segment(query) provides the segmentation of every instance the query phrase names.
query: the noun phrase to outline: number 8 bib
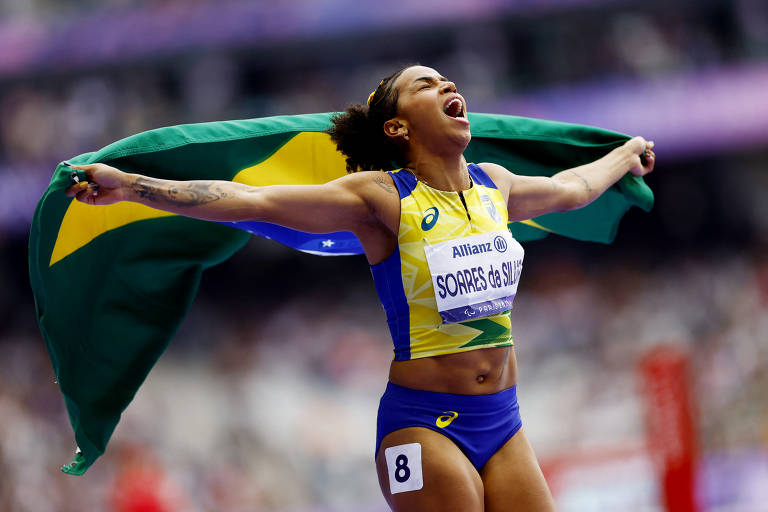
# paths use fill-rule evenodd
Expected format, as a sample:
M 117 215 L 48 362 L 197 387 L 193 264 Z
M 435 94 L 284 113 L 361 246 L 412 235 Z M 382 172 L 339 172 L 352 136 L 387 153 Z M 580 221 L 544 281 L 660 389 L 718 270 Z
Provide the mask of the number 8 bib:
M 389 479 L 391 494 L 422 489 L 423 485 L 421 455 L 421 447 L 420 443 L 412 443 L 385 448 L 385 456 L 387 464 Z

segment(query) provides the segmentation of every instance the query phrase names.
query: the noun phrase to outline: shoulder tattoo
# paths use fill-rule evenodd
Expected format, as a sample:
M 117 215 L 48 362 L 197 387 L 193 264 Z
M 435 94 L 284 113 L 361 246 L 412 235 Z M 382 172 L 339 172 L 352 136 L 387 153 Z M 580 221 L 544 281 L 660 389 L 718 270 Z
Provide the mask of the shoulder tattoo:
M 396 190 L 383 174 L 377 171 L 378 174 L 373 178 L 375 183 L 381 188 L 389 193 L 396 194 Z

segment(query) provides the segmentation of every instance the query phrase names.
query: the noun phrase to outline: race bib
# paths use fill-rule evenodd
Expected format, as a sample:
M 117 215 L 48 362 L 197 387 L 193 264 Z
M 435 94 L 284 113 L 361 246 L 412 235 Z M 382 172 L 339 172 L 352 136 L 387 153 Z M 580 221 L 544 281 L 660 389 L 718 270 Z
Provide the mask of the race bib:
M 388 470 L 390 486 L 390 490 L 392 494 L 403 492 L 418 490 L 423 489 L 423 483 L 421 453 L 421 443 L 410 443 L 402 445 L 391 447 L 385 449 L 385 454 Z
M 508 230 L 504 230 L 465 237 L 425 246 L 425 253 L 431 276 L 439 313 L 444 323 L 454 323 L 491 315 L 511 309 L 521 272 L 524 253 L 522 246 L 514 239 Z

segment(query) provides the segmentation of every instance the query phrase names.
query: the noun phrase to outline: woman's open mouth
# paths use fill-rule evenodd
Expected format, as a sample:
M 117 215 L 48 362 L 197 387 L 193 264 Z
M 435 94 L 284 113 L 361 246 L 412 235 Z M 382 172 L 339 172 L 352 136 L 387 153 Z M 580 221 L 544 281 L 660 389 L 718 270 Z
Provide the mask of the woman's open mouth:
M 465 124 L 469 124 L 466 114 L 463 100 L 457 96 L 452 96 L 445 102 L 443 109 L 444 114 L 452 118 Z

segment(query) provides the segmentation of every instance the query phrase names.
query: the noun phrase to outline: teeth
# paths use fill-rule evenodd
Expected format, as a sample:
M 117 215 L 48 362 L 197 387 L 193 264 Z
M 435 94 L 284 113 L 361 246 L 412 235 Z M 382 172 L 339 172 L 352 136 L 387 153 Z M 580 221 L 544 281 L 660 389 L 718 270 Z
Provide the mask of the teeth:
M 456 104 L 458 104 L 458 108 L 457 113 L 455 117 L 461 115 L 463 110 L 463 105 L 460 99 L 456 98 L 452 99 L 445 107 L 443 112 L 447 114 L 450 109 Z

